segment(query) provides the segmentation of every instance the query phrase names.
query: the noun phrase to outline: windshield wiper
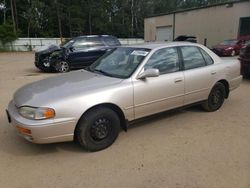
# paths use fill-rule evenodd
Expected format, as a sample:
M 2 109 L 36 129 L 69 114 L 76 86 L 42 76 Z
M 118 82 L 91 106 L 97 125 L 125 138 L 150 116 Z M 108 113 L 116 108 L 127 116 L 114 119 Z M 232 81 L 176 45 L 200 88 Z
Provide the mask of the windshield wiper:
M 100 69 L 94 69 L 94 72 L 98 72 L 102 74 L 107 76 L 114 77 L 113 75 L 104 71 Z

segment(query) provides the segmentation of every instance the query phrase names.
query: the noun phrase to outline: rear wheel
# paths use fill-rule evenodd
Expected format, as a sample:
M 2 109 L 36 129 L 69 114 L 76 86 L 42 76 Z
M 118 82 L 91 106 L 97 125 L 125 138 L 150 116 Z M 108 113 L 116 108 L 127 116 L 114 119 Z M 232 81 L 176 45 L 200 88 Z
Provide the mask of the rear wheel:
M 212 89 L 207 100 L 202 104 L 203 109 L 207 111 L 212 112 L 217 110 L 223 105 L 226 94 L 226 90 L 224 85 L 221 83 L 216 83 L 214 87 Z
M 104 149 L 112 145 L 118 136 L 120 128 L 120 120 L 117 114 L 112 110 L 108 108 L 103 107 L 99 107 L 91 110 L 84 115 L 80 120 L 76 128 L 75 135 L 75 136 L 77 140 L 80 144 L 81 146 L 90 151 L 96 151 Z

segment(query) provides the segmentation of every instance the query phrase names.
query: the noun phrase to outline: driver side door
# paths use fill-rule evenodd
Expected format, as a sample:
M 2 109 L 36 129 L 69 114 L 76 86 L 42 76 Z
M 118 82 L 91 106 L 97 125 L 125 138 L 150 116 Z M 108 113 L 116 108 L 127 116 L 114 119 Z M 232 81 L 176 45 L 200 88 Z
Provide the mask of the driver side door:
M 172 47 L 157 50 L 149 59 L 147 63 L 146 63 L 142 72 L 147 69 L 152 68 L 158 69 L 161 74 L 157 77 L 150 77 L 143 79 L 137 79 L 133 82 L 134 88 L 134 111 L 136 119 L 142 117 L 175 108 L 183 105 L 184 101 L 184 76 L 183 71 L 181 71 L 179 56 L 176 48 Z

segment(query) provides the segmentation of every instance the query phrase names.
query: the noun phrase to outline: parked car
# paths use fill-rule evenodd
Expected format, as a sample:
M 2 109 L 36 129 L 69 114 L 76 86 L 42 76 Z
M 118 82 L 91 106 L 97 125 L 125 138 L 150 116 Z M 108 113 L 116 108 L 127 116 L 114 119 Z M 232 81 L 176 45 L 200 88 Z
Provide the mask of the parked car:
M 250 40 L 246 42 L 244 46 L 241 50 L 240 56 L 239 59 L 241 63 L 241 74 L 245 77 L 246 77 L 250 76 Z
M 171 42 L 173 43 L 136 45 L 116 48 L 106 54 L 85 70 L 81 70 L 38 81 L 27 85 L 17 90 L 8 106 L 7 115 L 9 120 L 25 139 L 35 143 L 48 143 L 77 140 L 84 148 L 91 151 L 95 151 L 103 149 L 111 145 L 117 138 L 120 128 L 127 130 L 127 126 L 130 121 L 157 113 L 183 106 L 200 103 L 205 110 L 211 112 L 218 110 L 223 104 L 225 98 L 229 98 L 229 93 L 240 85 L 242 78 L 240 74 L 240 64 L 238 60 L 222 60 L 205 46 L 197 44 L 184 42 Z
M 50 46 L 46 49 L 40 50 L 35 53 L 35 66 L 43 71 L 48 71 L 67 72 L 71 69 L 76 69 L 85 67 L 90 65 L 109 50 L 117 46 L 121 45 L 118 39 L 115 37 L 107 35 L 91 35 L 87 36 L 82 36 L 74 38 L 70 40 L 61 47 L 54 45 Z
M 239 55 L 240 51 L 240 50 L 244 44 L 245 40 L 229 39 L 231 40 L 225 40 L 219 44 L 213 47 L 212 50 L 213 51 L 218 55 L 221 56 L 232 56 Z
M 190 42 L 197 43 L 197 38 L 195 36 L 181 35 L 177 37 L 173 40 L 176 41 L 185 41 Z

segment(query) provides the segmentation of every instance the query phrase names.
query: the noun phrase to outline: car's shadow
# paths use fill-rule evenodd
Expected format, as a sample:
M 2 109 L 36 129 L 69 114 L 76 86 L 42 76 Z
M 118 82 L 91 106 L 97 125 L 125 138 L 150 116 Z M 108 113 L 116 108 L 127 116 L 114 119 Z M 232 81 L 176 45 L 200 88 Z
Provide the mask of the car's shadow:
M 130 130 L 134 128 L 137 128 L 141 126 L 145 126 L 153 123 L 154 121 L 154 123 L 158 121 L 166 120 L 175 116 L 181 115 L 188 112 L 194 112 L 201 113 L 205 112 L 201 107 L 200 105 L 195 105 L 193 106 L 185 107 L 171 110 L 163 112 L 156 114 L 143 118 L 137 120 L 130 123 L 128 129 Z
M 24 70 L 24 72 L 26 75 L 24 76 L 32 76 L 44 74 L 54 74 L 57 72 L 49 71 L 45 72 L 40 70 L 35 67 L 31 68 L 28 68 Z

